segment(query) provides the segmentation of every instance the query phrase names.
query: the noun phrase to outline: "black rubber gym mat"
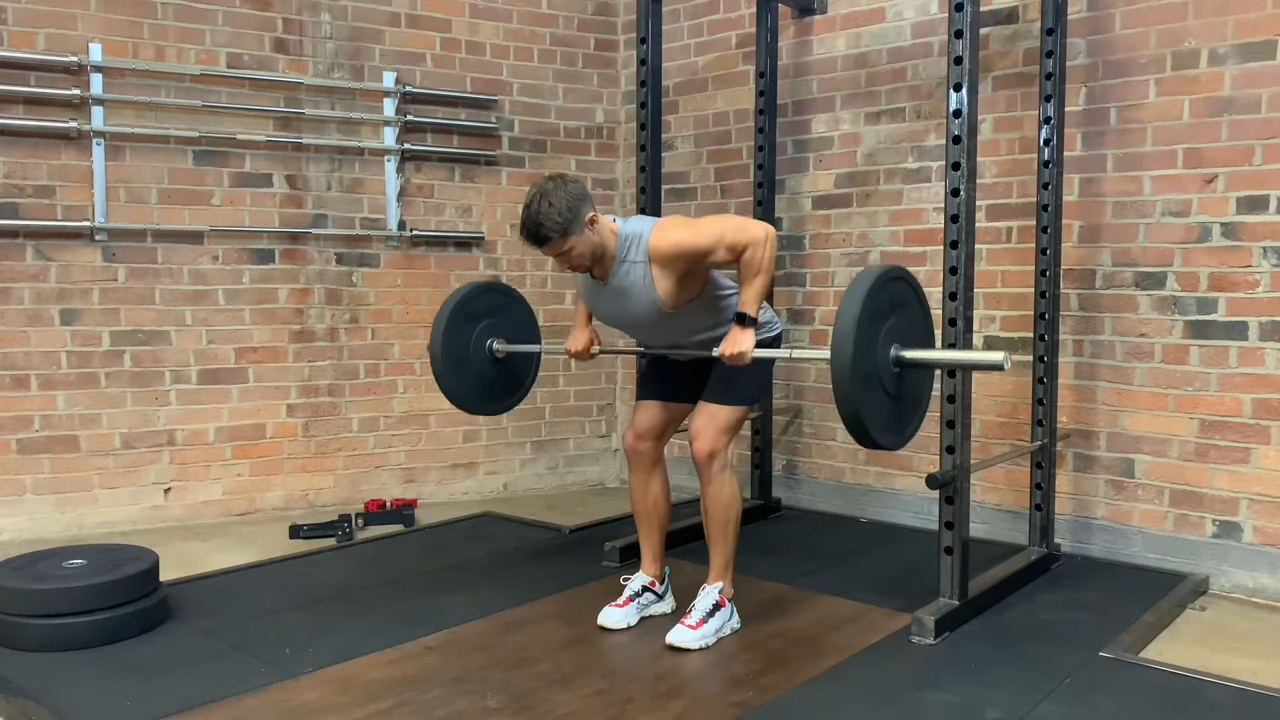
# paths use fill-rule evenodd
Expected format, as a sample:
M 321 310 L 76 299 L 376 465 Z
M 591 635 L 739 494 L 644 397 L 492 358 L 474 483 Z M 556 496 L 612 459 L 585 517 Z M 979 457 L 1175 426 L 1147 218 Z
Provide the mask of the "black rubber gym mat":
M 748 526 L 740 535 L 736 572 L 903 612 L 913 612 L 935 599 L 937 589 L 937 533 L 835 515 L 812 512 L 784 511 L 784 515 Z M 1018 552 L 1016 547 L 976 540 L 971 545 L 971 575 L 977 575 Z M 704 541 L 672 551 L 672 557 L 702 564 L 709 562 Z
M 974 620 L 933 647 L 913 645 L 904 629 L 746 716 L 752 718 L 841 718 L 853 715 L 880 720 L 917 720 L 939 716 L 954 720 L 999 720 L 1025 717 L 1063 682 L 1086 666 L 1106 644 L 1122 632 L 1182 579 L 1175 575 L 1069 557 L 1060 566 Z M 1094 720 L 1093 714 L 1072 715 L 1080 720 Z M 1162 717 L 1157 714 L 1141 713 L 1130 717 Z
M 1091 660 L 1086 667 L 1068 680 L 1027 716 L 1027 720 L 1130 720 L 1134 718 L 1158 718 L 1162 720 L 1267 719 L 1280 717 L 1280 697 L 1208 681 L 1150 667 L 1099 656 Z
M 19 695 L 37 701 L 61 720 L 124 720 L 160 718 L 386 648 L 618 572 L 600 565 L 603 542 L 630 531 L 624 521 L 569 535 L 493 517 L 481 517 L 383 537 L 373 541 L 171 584 L 173 618 L 149 635 L 107 647 L 64 653 L 23 653 L 0 649 L 0 672 Z

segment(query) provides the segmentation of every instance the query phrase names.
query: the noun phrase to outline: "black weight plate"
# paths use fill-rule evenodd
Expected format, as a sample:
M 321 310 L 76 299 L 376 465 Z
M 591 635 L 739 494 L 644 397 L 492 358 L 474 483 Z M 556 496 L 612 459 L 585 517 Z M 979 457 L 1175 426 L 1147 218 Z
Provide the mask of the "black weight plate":
M 896 369 L 891 362 L 891 348 L 896 344 L 905 349 L 935 348 L 933 319 L 926 295 L 915 276 L 907 269 L 894 264 L 868 267 L 856 276 L 840 301 L 832 334 L 830 374 L 834 399 L 841 421 L 855 442 L 869 449 L 895 451 L 901 449 L 915 437 L 924 421 L 933 395 L 934 373 L 931 368 L 912 367 Z
M 98 647 L 119 642 L 147 633 L 164 623 L 169 618 L 170 608 L 167 592 L 163 585 L 150 594 L 120 606 L 79 614 L 50 617 L 34 617 L 0 614 L 0 646 L 16 650 L 35 652 L 57 652 Z
M 541 344 L 540 329 L 535 312 L 518 291 L 504 283 L 493 281 L 477 281 L 462 286 L 453 292 L 441 306 L 434 320 L 429 342 L 429 358 L 433 375 L 442 393 L 453 406 L 471 415 L 493 416 L 507 413 L 522 403 L 535 384 L 540 367 L 540 353 L 513 353 L 497 359 L 488 350 L 488 341 L 497 337 L 511 344 Z
M 51 616 L 83 613 L 116 606 L 135 600 L 155 590 L 160 584 L 159 556 L 150 548 L 125 544 L 84 544 L 45 549 L 13 557 L 0 562 L 0 613 L 24 616 Z

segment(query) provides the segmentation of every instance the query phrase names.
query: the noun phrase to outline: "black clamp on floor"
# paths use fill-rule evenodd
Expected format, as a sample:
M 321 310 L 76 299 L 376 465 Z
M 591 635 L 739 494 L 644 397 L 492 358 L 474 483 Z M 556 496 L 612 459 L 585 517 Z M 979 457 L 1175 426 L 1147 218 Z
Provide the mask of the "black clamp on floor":
M 290 523 L 288 535 L 290 539 L 298 540 L 326 538 L 333 537 L 338 544 L 353 541 L 355 525 L 352 514 L 347 513 L 339 515 L 337 519 L 330 521 L 315 523 Z
M 399 525 L 405 528 L 412 528 L 416 523 L 416 516 L 415 507 L 404 505 L 393 509 L 364 512 L 356 512 L 355 517 L 355 524 L 357 528 L 362 528 L 376 526 L 390 526 Z

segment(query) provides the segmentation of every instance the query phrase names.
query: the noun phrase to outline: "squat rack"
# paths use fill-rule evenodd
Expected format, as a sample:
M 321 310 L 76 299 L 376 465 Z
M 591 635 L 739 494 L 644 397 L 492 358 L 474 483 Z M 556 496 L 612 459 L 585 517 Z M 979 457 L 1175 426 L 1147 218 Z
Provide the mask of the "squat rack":
M 991 460 L 1003 461 L 1030 454 L 1028 536 L 1026 547 L 976 578 L 970 578 L 971 473 L 994 464 L 990 461 L 971 462 L 972 390 L 970 373 L 949 371 L 942 373 L 939 452 L 940 470 L 925 479 L 928 487 L 940 489 L 938 520 L 939 597 L 912 616 L 910 636 L 913 642 L 932 645 L 1058 565 L 1062 554 L 1054 535 L 1056 481 L 1059 315 L 1060 311 L 1064 128 L 1061 103 L 1065 90 L 1065 50 L 1067 31 L 1067 0 L 1042 0 L 1040 28 L 1035 285 L 1031 386 L 1032 401 L 1030 443 Z M 976 227 L 976 173 L 979 115 L 979 0 L 952 0 L 948 13 L 948 97 L 944 250 L 942 346 L 971 349 Z
M 938 470 L 927 475 L 926 487 L 938 491 L 938 598 L 913 614 L 909 638 L 917 644 L 932 645 L 1060 564 L 1061 549 L 1054 536 L 1056 479 L 1059 315 L 1060 311 L 1064 126 L 1061 105 L 1065 90 L 1065 51 L 1067 31 L 1067 0 L 1041 0 L 1034 321 L 1031 390 L 1032 406 L 1029 444 L 977 463 L 971 460 L 972 392 L 971 373 L 955 369 L 942 372 Z M 944 251 L 941 348 L 972 349 L 979 91 L 980 0 L 951 0 L 948 10 L 948 111 L 946 125 Z M 971 474 L 1024 455 L 1030 455 L 1028 535 L 1026 548 L 976 578 L 970 578 L 970 526 Z M 778 22 L 780 5 L 791 7 L 795 18 L 826 14 L 826 0 L 763 0 L 757 3 L 754 183 L 754 218 L 775 224 Z M 636 168 L 637 213 L 653 216 L 661 214 L 662 0 L 641 0 L 637 3 Z M 772 398 L 768 398 L 752 417 L 751 491 L 743 506 L 743 526 L 779 515 L 782 501 L 773 495 L 772 458 Z M 705 537 L 700 517 L 670 523 L 666 545 L 669 549 L 697 542 Z M 620 566 L 639 560 L 638 536 L 634 535 L 605 544 L 605 565 Z
M 755 124 L 753 218 L 775 225 L 777 90 L 777 73 L 780 5 L 791 8 L 793 18 L 803 19 L 827 13 L 827 0 L 760 0 L 756 4 L 755 96 L 754 109 Z M 662 49 L 662 0 L 638 0 L 636 32 L 636 173 L 637 213 L 655 217 L 662 215 Z M 781 499 L 773 495 L 773 399 L 767 395 L 751 416 L 750 496 L 744 500 L 741 517 L 743 527 L 781 514 Z M 698 542 L 705 537 L 701 516 L 670 521 L 665 546 L 670 549 Z M 639 537 L 635 534 L 604 544 L 604 565 L 618 567 L 640 560 Z M 774 300 L 772 284 L 765 299 L 772 305 Z

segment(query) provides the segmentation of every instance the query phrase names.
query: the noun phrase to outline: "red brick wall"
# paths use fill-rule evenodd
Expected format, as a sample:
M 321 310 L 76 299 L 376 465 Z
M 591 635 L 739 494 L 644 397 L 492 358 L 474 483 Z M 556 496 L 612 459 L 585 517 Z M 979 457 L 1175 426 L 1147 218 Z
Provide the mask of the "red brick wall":
M 42 524 L 55 512 L 76 511 L 76 522 L 150 521 L 340 501 L 396 491 L 428 495 L 605 479 L 631 384 L 626 362 L 567 366 L 550 359 L 530 403 L 507 418 L 481 421 L 449 411 L 432 386 L 423 343 L 436 305 L 460 281 L 496 275 L 526 291 L 556 341 L 567 323 L 570 284 L 511 236 L 524 186 L 541 172 L 566 169 L 587 176 L 606 210 L 633 210 L 634 1 L 546 4 L 433 1 L 424 12 L 328 1 L 301 3 L 299 17 L 263 3 L 172 5 L 136 0 L 93 15 L 87 2 L 0 3 L 0 46 L 81 54 L 90 37 L 103 40 L 109 56 L 285 71 L 355 80 L 377 80 L 372 67 L 396 68 L 406 83 L 498 93 L 504 138 L 466 142 L 502 150 L 496 167 L 416 160 L 406 167 L 405 216 L 416 228 L 481 230 L 489 237 L 480 252 L 240 235 L 92 245 L 79 238 L 6 240 L 0 246 L 0 301 L 7 309 L 0 335 L 0 510 Z M 1071 4 L 1061 415 L 1072 434 L 1061 455 L 1060 511 L 1185 536 L 1280 546 L 1280 455 L 1276 451 L 1277 248 L 1269 236 L 1276 207 L 1277 14 L 1266 0 L 1220 2 L 1080 0 Z M 793 344 L 825 346 L 839 293 L 860 267 L 890 261 L 915 269 L 938 305 L 945 9 L 935 0 L 839 3 L 822 19 L 782 21 L 778 211 L 783 235 L 777 298 Z M 382 213 L 379 165 L 345 151 L 219 152 L 212 144 L 112 141 L 112 219 L 186 222 L 375 224 Z M 977 344 L 1025 353 L 1029 333 L 1038 1 L 984 3 Z M 754 2 L 666 1 L 666 213 L 749 212 Z M 935 417 L 906 453 L 870 453 L 851 444 L 836 420 L 825 369 L 809 363 L 779 368 L 778 470 L 799 476 L 917 492 L 936 458 Z M 81 219 L 89 198 L 85 141 L 0 139 L 0 215 Z M 1029 378 L 1022 366 L 976 380 L 976 458 L 1025 440 Z M 1026 470 L 1016 463 L 978 476 L 974 499 L 1004 508 L 1024 505 Z M 351 137 L 357 126 L 217 116 L 221 126 Z M 167 78 L 162 87 L 187 97 L 271 100 L 235 86 Z M 378 112 L 377 103 L 318 90 L 306 93 L 308 106 Z M 84 109 L 7 104 L 0 113 L 88 119 Z M 156 122 L 207 126 L 210 117 L 165 110 Z M 158 91 L 111 75 L 109 91 Z M 109 122 L 133 120 L 130 111 L 113 105 Z M 34 81 L 65 86 L 71 78 L 41 74 Z
M 107 58 L 173 62 L 380 83 L 382 69 L 398 70 L 403 83 L 497 94 L 496 111 L 414 105 L 416 114 L 500 120 L 502 138 L 414 134 L 408 140 L 497 149 L 500 160 L 487 165 L 433 158 L 405 163 L 403 217 L 412 228 L 484 232 L 482 247 L 388 247 L 383 239 L 244 234 L 163 236 L 114 234 L 104 245 L 76 236 L 0 237 L 0 514 L 2 534 L 168 521 L 395 496 L 441 497 L 607 481 L 614 477 L 616 366 L 605 362 L 570 374 L 556 358 L 546 360 L 537 387 L 524 406 L 504 418 L 470 418 L 451 409 L 436 389 L 425 356 L 433 314 L 452 288 L 466 281 L 497 277 L 525 291 L 554 342 L 571 317 L 571 284 L 512 237 L 525 186 L 546 170 L 584 174 L 607 211 L 617 203 L 618 11 L 613 3 L 505 3 L 435 0 L 405 11 L 384 3 L 235 1 L 175 4 L 144 0 L 102 4 L 40 0 L 0 3 L 0 47 L 84 55 L 89 40 L 101 41 Z M 379 228 L 383 219 L 382 153 L 114 136 L 108 141 L 110 221 L 304 227 Z M 0 218 L 83 220 L 89 217 L 89 140 L 0 137 Z M 108 71 L 106 92 L 381 113 L 380 97 L 331 90 Z M 379 140 L 379 126 L 109 104 L 106 123 Z M 88 120 L 88 108 L 3 101 L 0 114 Z M 4 72 L 0 82 L 88 88 L 85 74 Z
M 1187 536 L 1280 547 L 1280 452 L 1276 452 L 1280 289 L 1276 193 L 1280 186 L 1278 29 L 1280 14 L 1267 0 L 1186 1 L 1080 0 L 1070 3 L 1061 416 L 1068 438 L 1060 459 L 1059 512 Z M 776 299 L 789 327 L 788 343 L 825 346 L 839 294 L 858 270 L 872 263 L 899 263 L 914 269 L 940 307 L 942 171 L 945 101 L 944 4 L 933 0 L 834 2 L 828 16 L 799 22 L 782 10 L 778 211 L 782 236 Z M 1030 345 L 1039 6 L 1038 2 L 984 2 L 975 345 L 1026 354 Z M 665 2 L 666 213 L 750 212 L 750 145 L 755 4 L 741 0 L 710 2 Z M 776 451 L 782 473 L 922 493 L 922 474 L 936 466 L 936 414 L 906 452 L 868 452 L 850 443 L 831 404 L 827 371 L 816 364 L 780 366 Z M 984 374 L 975 379 L 975 459 L 1028 439 L 1029 372 L 1021 361 L 1003 375 Z M 975 477 L 974 500 L 1000 507 L 1026 507 L 1025 460 Z M 623 6 L 625 87 L 633 88 L 634 2 Z M 634 176 L 633 134 L 625 128 L 625 177 Z

